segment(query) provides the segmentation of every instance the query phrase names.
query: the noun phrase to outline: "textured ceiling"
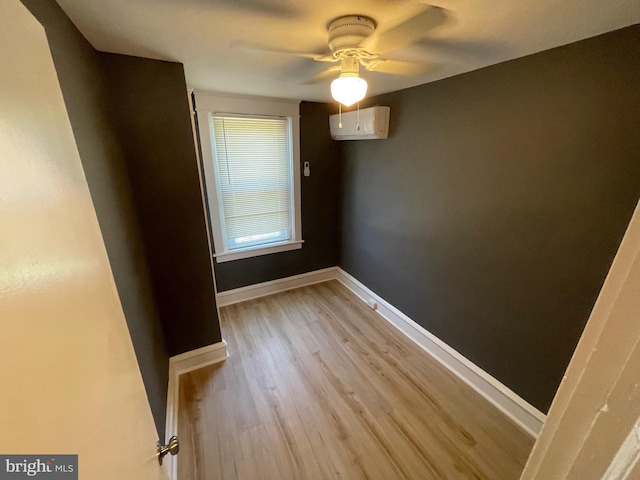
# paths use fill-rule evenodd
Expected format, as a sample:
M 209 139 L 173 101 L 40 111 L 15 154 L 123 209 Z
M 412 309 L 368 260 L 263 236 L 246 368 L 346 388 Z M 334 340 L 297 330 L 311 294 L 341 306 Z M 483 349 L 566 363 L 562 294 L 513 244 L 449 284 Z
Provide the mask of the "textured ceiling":
M 313 84 L 304 84 L 327 68 L 328 64 L 284 53 L 255 50 L 248 46 L 322 54 L 328 52 L 326 27 L 330 21 L 342 15 L 352 14 L 367 15 L 375 20 L 378 30 L 388 32 L 379 38 L 374 50 L 386 57 L 420 62 L 425 66 L 418 74 L 406 76 L 360 71 L 369 83 L 369 96 L 433 81 L 576 41 L 640 22 L 640 0 L 430 0 L 428 4 L 414 0 L 63 0 L 57 2 L 97 50 L 180 62 L 184 65 L 188 85 L 202 90 L 319 101 L 330 101 L 329 84 L 335 74 Z

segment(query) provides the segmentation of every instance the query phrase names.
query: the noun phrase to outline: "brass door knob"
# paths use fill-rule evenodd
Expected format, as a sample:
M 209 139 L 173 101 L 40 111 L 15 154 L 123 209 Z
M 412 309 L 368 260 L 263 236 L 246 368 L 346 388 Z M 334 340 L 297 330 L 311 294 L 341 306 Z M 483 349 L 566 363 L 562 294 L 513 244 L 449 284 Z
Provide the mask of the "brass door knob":
M 166 445 L 162 445 L 159 440 L 157 445 L 157 449 L 158 459 L 161 466 L 164 458 L 163 457 L 169 453 L 174 456 L 178 454 L 179 450 L 179 442 L 177 436 L 173 435 L 169 440 L 169 443 Z

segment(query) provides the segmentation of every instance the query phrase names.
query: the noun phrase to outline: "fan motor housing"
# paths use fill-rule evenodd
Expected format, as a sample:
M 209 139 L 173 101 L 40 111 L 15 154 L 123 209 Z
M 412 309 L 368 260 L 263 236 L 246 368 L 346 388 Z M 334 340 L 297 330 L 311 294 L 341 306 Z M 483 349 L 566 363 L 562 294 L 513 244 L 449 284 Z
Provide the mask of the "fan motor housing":
M 330 23 L 328 27 L 328 41 L 330 49 L 334 53 L 347 49 L 356 49 L 360 43 L 374 32 L 376 26 L 374 21 L 368 17 L 360 15 L 350 15 L 337 18 Z

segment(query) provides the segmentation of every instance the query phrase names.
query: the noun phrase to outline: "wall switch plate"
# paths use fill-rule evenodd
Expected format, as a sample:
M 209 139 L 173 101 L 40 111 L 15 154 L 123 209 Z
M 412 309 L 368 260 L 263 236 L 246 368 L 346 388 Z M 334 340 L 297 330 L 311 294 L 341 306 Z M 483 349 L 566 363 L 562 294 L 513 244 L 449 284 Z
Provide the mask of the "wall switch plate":
M 310 163 L 307 161 L 305 161 L 303 165 L 304 165 L 304 175 L 305 177 L 309 177 L 310 175 Z

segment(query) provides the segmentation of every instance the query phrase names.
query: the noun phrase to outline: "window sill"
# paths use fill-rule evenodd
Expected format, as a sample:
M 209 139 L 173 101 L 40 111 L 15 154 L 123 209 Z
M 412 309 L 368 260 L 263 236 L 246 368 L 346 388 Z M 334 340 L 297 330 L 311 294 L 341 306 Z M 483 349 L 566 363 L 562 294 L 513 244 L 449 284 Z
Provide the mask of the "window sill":
M 221 263 L 236 260 L 276 253 L 298 249 L 302 248 L 304 241 L 301 240 L 297 241 L 291 241 L 274 244 L 271 244 L 267 246 L 262 245 L 213 255 L 217 263 Z

